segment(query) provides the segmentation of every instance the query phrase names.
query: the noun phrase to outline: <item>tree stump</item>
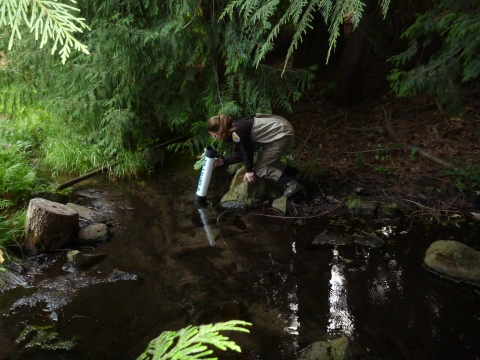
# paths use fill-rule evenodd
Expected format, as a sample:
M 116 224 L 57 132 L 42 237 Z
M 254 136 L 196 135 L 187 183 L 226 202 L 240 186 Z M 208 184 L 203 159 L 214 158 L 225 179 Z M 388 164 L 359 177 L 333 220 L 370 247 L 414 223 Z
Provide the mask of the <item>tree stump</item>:
M 79 228 L 79 213 L 65 205 L 40 198 L 35 198 L 30 201 L 27 213 L 25 226 L 24 237 L 21 243 L 23 249 L 30 254 L 35 254 L 39 252 L 57 249 L 67 243 L 69 239 L 75 236 Z

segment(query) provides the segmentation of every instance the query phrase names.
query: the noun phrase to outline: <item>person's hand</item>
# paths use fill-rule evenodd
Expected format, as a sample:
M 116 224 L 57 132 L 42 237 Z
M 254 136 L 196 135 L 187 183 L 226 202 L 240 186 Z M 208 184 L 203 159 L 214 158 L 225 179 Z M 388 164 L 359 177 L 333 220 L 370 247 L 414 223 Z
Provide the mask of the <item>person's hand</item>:
M 249 183 L 255 183 L 256 181 L 256 177 L 254 173 L 255 172 L 247 172 L 244 177 L 243 181 L 249 181 Z
M 214 168 L 221 166 L 225 165 L 224 164 L 224 160 L 221 158 L 216 158 L 214 161 Z

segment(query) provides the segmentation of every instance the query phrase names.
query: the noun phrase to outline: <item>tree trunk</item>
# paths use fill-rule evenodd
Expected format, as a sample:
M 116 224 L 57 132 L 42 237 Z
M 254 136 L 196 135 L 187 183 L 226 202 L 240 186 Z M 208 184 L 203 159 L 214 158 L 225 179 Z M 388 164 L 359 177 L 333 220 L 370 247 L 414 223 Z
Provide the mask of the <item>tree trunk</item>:
M 341 105 L 349 105 L 361 100 L 362 96 L 363 85 L 365 81 L 365 72 L 366 56 L 368 52 L 369 42 L 366 36 L 372 16 L 373 7 L 372 2 L 367 0 L 364 13 L 357 27 L 349 34 L 346 45 L 334 74 L 335 90 L 334 99 Z
M 328 63 L 326 63 L 329 46 L 329 39 L 330 35 L 328 27 L 320 11 L 317 11 L 311 25 L 313 28 L 309 28 L 303 37 L 303 41 L 298 44 L 293 63 L 293 68 L 305 68 L 314 65 L 318 65 L 317 74 L 322 78 L 331 73 L 331 69 L 335 67 L 339 60 L 345 45 L 343 26 L 340 27 L 340 36 L 338 37 L 335 51 L 332 50 Z
M 62 204 L 39 198 L 35 198 L 30 201 L 27 213 L 24 236 L 21 242 L 22 248 L 31 255 L 39 252 L 57 249 L 66 244 L 71 238 L 75 236 L 79 228 L 79 214 L 74 210 Z

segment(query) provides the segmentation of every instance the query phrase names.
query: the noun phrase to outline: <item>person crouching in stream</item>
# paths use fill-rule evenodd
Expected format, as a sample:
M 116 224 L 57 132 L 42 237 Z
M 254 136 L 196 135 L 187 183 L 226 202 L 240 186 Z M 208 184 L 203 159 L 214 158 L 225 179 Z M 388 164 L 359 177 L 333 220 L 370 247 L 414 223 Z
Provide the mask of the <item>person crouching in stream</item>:
M 270 114 L 257 114 L 252 116 L 235 120 L 226 115 L 221 115 L 210 118 L 207 124 L 207 130 L 214 138 L 234 146 L 234 151 L 232 155 L 224 158 L 216 158 L 214 162 L 214 168 L 221 166 L 228 166 L 243 161 L 246 171 L 243 181 L 256 182 L 257 177 L 263 177 L 274 180 L 284 187 L 284 197 L 290 197 L 303 190 L 303 186 L 294 179 L 300 172 L 293 167 L 288 165 L 280 160 L 287 152 L 294 138 L 294 130 L 289 121 L 282 117 Z M 255 147 L 260 147 L 255 164 L 253 160 Z

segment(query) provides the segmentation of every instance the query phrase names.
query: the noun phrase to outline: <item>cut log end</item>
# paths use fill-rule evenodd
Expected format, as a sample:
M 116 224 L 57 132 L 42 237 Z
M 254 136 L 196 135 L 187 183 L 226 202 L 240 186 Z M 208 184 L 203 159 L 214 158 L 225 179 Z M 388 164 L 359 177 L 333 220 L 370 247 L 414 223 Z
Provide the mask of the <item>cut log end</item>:
M 75 236 L 79 228 L 79 213 L 65 205 L 40 198 L 35 198 L 30 201 L 27 213 L 25 226 L 24 237 L 21 242 L 22 247 L 27 253 L 34 254 L 39 252 L 57 249 L 66 244 L 69 240 Z

